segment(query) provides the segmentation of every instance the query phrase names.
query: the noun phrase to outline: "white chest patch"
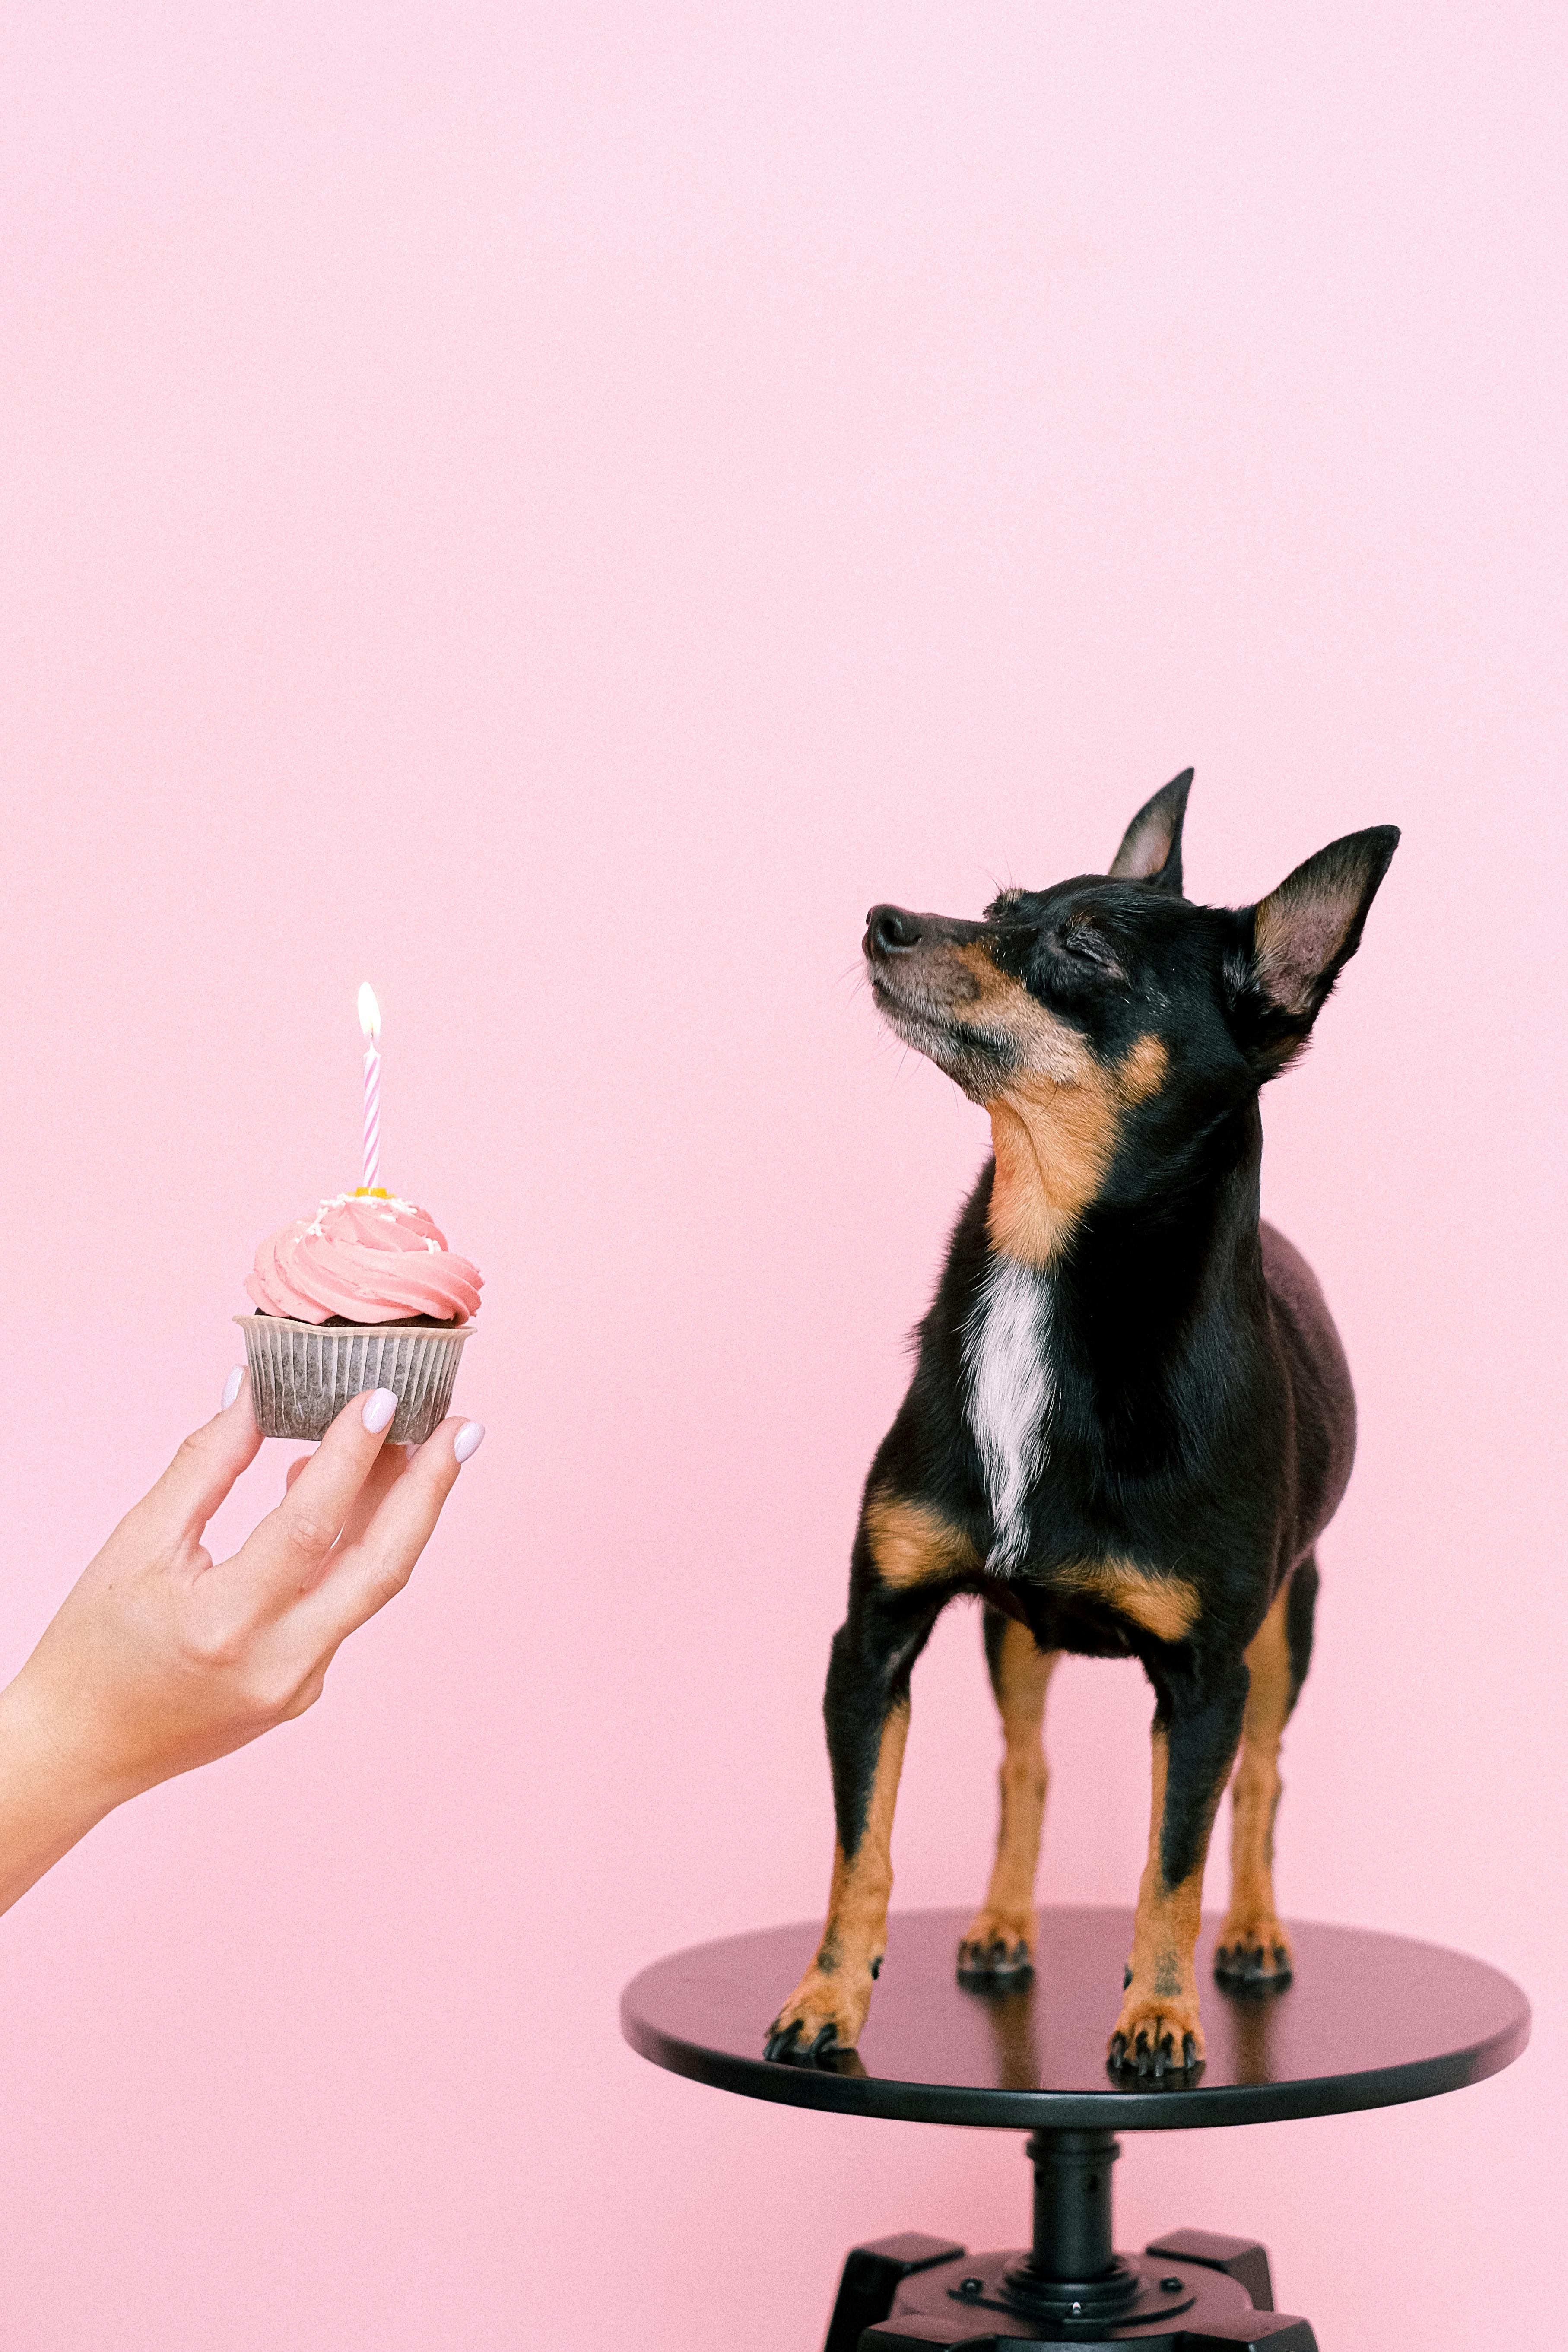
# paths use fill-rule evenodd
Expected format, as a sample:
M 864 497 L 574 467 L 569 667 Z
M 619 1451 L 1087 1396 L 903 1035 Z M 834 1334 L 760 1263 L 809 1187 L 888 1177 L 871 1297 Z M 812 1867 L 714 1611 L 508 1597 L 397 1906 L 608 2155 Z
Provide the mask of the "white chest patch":
M 1027 1539 L 1026 1505 L 1029 1492 L 1045 1465 L 1053 1395 L 1047 1346 L 1052 1316 L 1049 1276 L 1013 1260 L 994 1258 L 965 1332 L 963 1349 L 968 1381 L 967 1416 L 981 1458 L 994 1523 L 993 1546 L 985 1565 L 992 1572 L 1006 1574 L 1022 1560 Z

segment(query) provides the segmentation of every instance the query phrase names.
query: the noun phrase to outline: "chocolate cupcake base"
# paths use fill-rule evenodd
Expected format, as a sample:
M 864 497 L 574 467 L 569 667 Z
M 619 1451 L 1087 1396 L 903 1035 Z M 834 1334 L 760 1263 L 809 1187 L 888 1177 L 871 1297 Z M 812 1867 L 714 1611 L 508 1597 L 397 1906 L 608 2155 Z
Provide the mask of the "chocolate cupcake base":
M 400 1401 L 388 1433 L 388 1443 L 421 1444 L 447 1415 L 462 1347 L 475 1328 L 473 1324 L 394 1323 L 361 1326 L 309 1324 L 258 1313 L 235 1317 L 245 1336 L 254 1411 L 263 1435 L 302 1440 L 317 1440 L 354 1395 L 379 1388 L 393 1391 Z

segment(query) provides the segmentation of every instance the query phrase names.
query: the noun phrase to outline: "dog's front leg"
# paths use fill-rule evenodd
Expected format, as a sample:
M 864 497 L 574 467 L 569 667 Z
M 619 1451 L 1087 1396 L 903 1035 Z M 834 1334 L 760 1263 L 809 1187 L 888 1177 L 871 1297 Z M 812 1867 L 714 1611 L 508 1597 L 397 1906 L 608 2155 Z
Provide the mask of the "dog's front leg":
M 1150 1669 L 1159 1696 L 1152 1732 L 1152 1791 L 1149 1853 L 1141 1885 L 1122 2008 L 1110 2043 L 1110 2063 L 1158 2076 L 1201 2064 L 1205 2053 L 1194 1955 L 1200 1920 L 1205 1864 L 1215 1811 L 1239 1743 L 1247 1691 L 1247 1673 L 1242 1660 L 1205 1660 L 1201 1674 L 1188 1665 L 1169 1671 Z
M 872 1988 L 882 1960 L 891 1885 L 890 1837 L 910 1714 L 909 1675 L 939 1611 L 931 1599 L 879 1591 L 871 1577 L 853 1578 L 848 1618 L 834 1638 L 824 1706 L 835 1800 L 837 1838 L 826 1923 L 813 1963 L 769 2030 L 764 2053 L 771 2058 L 816 2058 L 856 2044 L 868 2011 Z

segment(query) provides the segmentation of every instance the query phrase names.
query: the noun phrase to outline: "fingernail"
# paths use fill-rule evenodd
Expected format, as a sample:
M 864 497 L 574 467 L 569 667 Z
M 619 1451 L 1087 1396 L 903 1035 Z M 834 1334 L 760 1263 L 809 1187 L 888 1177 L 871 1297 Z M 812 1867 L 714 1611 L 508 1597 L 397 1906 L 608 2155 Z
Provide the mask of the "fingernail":
M 379 1433 L 390 1424 L 398 1408 L 399 1400 L 395 1392 L 385 1389 L 377 1389 L 366 1401 L 363 1410 L 363 1425 L 371 1433 Z
M 223 1389 L 220 1410 L 226 1410 L 236 1401 L 245 1378 L 245 1366 L 236 1366 L 227 1376 Z
M 485 1425 L 477 1422 L 469 1421 L 463 1423 L 454 1439 L 454 1452 L 456 1459 L 460 1463 L 466 1462 L 477 1452 L 485 1436 Z

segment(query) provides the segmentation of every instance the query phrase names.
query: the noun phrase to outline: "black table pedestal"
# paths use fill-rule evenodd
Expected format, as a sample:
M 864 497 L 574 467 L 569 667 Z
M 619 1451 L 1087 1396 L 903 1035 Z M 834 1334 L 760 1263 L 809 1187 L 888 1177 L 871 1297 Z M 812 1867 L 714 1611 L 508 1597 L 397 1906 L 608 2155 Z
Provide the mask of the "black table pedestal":
M 1207 2061 L 1196 2074 L 1147 2080 L 1108 2072 L 1105 2042 L 1118 2007 L 1131 1915 L 1084 1907 L 1041 1912 L 1036 1977 L 989 1991 L 956 1979 L 953 1959 L 964 1913 L 895 1914 L 876 1999 L 858 2051 L 827 2053 L 817 2065 L 768 2062 L 761 2055 L 769 2021 L 816 1949 L 815 1922 L 732 1938 L 674 1955 L 643 1972 L 623 1995 L 622 2029 L 636 2050 L 672 2072 L 744 2095 L 830 2112 L 1027 2131 L 1035 2179 L 1033 2240 L 1028 2250 L 973 2254 L 952 2241 L 910 2233 L 854 2248 L 844 2266 L 825 2352 L 925 2352 L 942 2347 L 1026 2352 L 1035 2345 L 1140 2346 L 1184 2352 L 1253 2346 L 1275 2352 L 1317 2352 L 1308 2321 L 1275 2312 L 1268 2254 L 1260 2244 L 1186 2229 L 1155 2240 L 1140 2256 L 1114 2252 L 1111 2190 L 1119 2133 L 1258 2124 L 1368 2108 L 1446 2094 L 1500 2071 L 1526 2046 L 1531 2015 L 1520 1989 L 1485 1963 L 1406 1938 L 1307 1924 L 1293 1928 L 1297 1972 L 1289 1985 L 1264 1990 L 1205 1984 Z M 1208 1979 L 1216 1931 L 1210 1922 L 1199 1942 L 1199 1970 Z
M 1153 2242 L 1141 2258 L 1113 2252 L 1111 2179 L 1120 2145 L 1109 2130 L 1037 2130 L 1026 2147 L 1035 2169 L 1035 2227 L 1029 2252 L 971 2255 L 957 2242 L 910 2233 L 858 2247 L 847 2257 L 824 2352 L 929 2352 L 929 2347 L 995 2345 L 1017 2352 L 1033 2343 L 1068 2343 L 1090 2347 L 1133 2343 L 1181 2352 L 1267 2345 L 1274 2352 L 1316 2352 L 1316 2339 L 1307 2321 L 1275 2312 L 1267 2250 L 1258 2242 L 1184 2231 Z

